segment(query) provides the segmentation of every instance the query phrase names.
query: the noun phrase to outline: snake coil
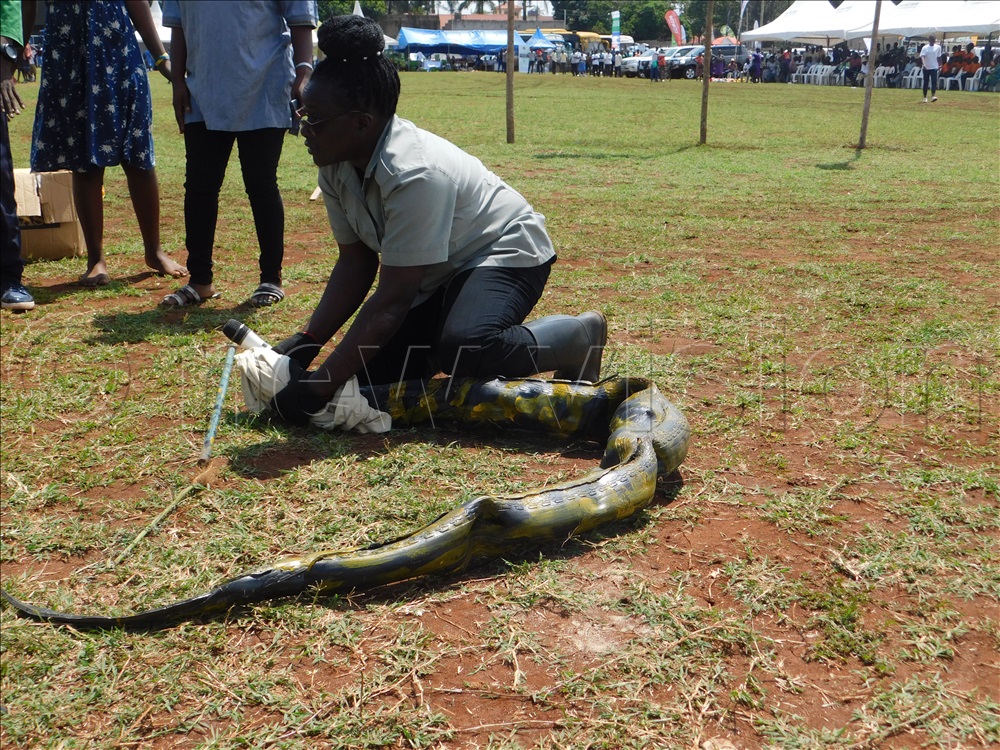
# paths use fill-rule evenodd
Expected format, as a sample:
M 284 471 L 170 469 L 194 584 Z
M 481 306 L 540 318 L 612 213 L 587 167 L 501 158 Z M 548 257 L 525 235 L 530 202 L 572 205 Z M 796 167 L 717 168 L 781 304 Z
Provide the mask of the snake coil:
M 647 505 L 653 498 L 658 473 L 670 474 L 685 458 L 691 431 L 685 418 L 648 379 L 616 377 L 594 385 L 544 380 L 438 380 L 402 383 L 365 390 L 370 403 L 391 414 L 394 424 L 413 425 L 438 420 L 469 426 L 512 427 L 574 439 L 607 441 L 601 467 L 575 480 L 524 493 L 478 497 L 466 502 L 405 537 L 356 550 L 326 550 L 286 558 L 223 582 L 207 593 L 155 609 L 122 616 L 72 614 L 29 605 L 1 589 L 2 597 L 24 617 L 87 628 L 157 628 L 176 621 L 224 612 L 237 605 L 295 595 L 311 589 L 329 593 L 364 589 L 423 576 L 460 571 L 472 561 L 496 556 L 512 546 L 565 540 L 608 522 L 626 518 Z

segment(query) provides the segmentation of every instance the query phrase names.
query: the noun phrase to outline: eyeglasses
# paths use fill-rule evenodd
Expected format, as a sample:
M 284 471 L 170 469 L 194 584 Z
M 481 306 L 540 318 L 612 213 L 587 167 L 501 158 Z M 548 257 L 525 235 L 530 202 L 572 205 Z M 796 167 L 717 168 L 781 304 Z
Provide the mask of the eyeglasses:
M 330 121 L 334 121 L 340 119 L 349 115 L 358 113 L 358 111 L 354 110 L 338 115 L 317 120 L 312 119 L 305 111 L 304 107 L 296 110 L 295 114 L 298 117 L 300 126 L 303 131 L 308 130 L 314 133 L 319 126 Z
M 309 115 L 306 113 L 304 108 L 298 108 L 295 113 L 299 120 L 300 127 L 305 130 L 306 129 L 315 131 L 318 126 L 333 119 L 337 119 L 337 117 L 330 117 L 318 120 L 311 119 Z

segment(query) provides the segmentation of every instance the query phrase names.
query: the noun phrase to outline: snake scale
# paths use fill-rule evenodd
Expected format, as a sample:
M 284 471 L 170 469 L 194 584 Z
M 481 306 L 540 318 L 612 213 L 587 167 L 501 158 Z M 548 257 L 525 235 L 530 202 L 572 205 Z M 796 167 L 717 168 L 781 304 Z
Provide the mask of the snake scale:
M 690 432 L 686 419 L 648 379 L 613 378 L 594 385 L 548 380 L 436 380 L 395 384 L 366 390 L 366 397 L 374 406 L 390 413 L 396 425 L 444 422 L 467 426 L 512 427 L 571 439 L 607 442 L 600 467 L 577 479 L 524 493 L 476 497 L 442 515 L 423 528 L 398 539 L 355 550 L 324 550 L 283 559 L 223 582 L 207 593 L 151 610 L 121 616 L 73 614 L 30 605 L 2 590 L 2 597 L 24 617 L 88 628 L 151 628 L 224 612 L 235 606 L 313 591 L 332 593 L 364 589 L 427 575 L 459 571 L 473 561 L 494 557 L 516 546 L 566 540 L 600 525 L 632 515 L 652 501 L 658 473 L 671 474 L 686 456 Z

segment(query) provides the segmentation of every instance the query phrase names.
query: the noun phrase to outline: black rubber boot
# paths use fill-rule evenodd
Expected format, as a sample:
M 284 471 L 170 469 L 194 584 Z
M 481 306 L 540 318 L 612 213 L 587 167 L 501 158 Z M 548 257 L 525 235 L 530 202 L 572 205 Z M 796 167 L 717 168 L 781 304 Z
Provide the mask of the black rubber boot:
M 523 324 L 535 339 L 537 348 L 534 354 L 537 371 L 542 372 L 553 370 L 555 379 L 591 382 L 599 381 L 603 350 L 607 340 L 607 321 L 600 312 L 588 311 L 578 316 L 560 315 L 548 316 Z

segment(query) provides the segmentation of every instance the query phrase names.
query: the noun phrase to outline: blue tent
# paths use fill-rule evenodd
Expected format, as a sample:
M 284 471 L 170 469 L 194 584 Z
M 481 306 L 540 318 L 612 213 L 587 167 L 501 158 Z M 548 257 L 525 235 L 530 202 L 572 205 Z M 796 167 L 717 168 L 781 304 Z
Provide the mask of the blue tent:
M 477 53 L 490 53 L 494 54 L 502 50 L 505 50 L 507 46 L 507 32 L 504 30 L 480 30 L 473 32 L 475 36 L 474 48 Z M 514 43 L 515 49 L 526 45 L 526 43 L 519 34 L 514 33 Z M 456 32 L 446 31 L 445 35 L 457 34 L 463 32 Z
M 443 31 L 402 27 L 397 38 L 399 50 L 409 53 L 421 52 L 427 55 L 437 53 L 462 54 L 495 54 L 507 47 L 507 33 L 502 30 L 467 30 Z M 515 48 L 527 45 L 518 34 L 514 35 Z
M 528 40 L 528 44 L 531 50 L 546 49 L 553 49 L 557 46 L 551 41 L 541 32 L 540 28 L 537 28 L 535 34 Z
M 440 30 L 421 29 L 402 26 L 397 37 L 398 50 L 413 53 L 418 51 L 427 54 L 447 51 L 448 41 Z

